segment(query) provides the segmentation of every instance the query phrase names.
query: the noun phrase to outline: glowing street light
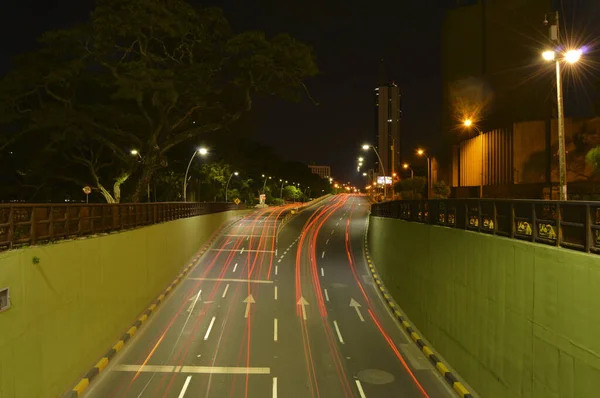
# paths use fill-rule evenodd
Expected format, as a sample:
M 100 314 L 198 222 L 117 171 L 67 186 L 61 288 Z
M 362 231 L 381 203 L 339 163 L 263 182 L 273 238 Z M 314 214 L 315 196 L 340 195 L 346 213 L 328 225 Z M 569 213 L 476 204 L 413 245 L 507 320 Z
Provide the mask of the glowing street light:
M 427 191 L 428 195 L 427 198 L 430 199 L 431 197 L 431 192 L 430 194 L 431 188 L 430 167 L 430 157 L 426 155 L 425 151 L 422 149 L 418 149 L 416 153 L 420 156 L 424 156 L 427 160 Z
M 229 184 L 231 180 L 234 175 L 237 176 L 239 175 L 239 172 L 236 171 L 232 173 L 231 174 L 229 178 L 226 186 L 225 195 L 225 203 L 227 203 L 228 189 Z
M 580 60 L 583 53 L 581 49 L 577 49 L 573 50 L 570 50 L 565 53 L 564 57 L 565 61 L 571 64 L 577 63 Z
M 186 170 L 183 183 L 183 201 L 186 202 L 187 185 L 188 181 L 188 176 L 189 170 L 193 160 L 197 154 L 204 156 L 208 154 L 208 150 L 205 148 L 201 147 L 196 150 L 191 157 Z
M 556 56 L 555 52 L 552 50 L 547 50 L 549 51 L 544 51 L 542 54 L 543 59 L 547 61 L 551 61 L 555 60 L 555 56 Z
M 386 176 L 385 167 L 378 152 L 374 146 L 368 144 L 364 144 L 362 147 L 363 150 L 367 150 L 372 149 L 375 153 L 379 161 L 384 177 L 384 197 L 386 201 L 387 199 L 387 185 L 385 179 Z
M 132 156 L 138 156 L 141 161 L 143 159 L 140 152 L 136 149 L 133 149 L 129 151 Z M 150 183 L 148 183 L 147 186 L 147 194 L 148 202 L 150 202 Z
M 472 119 L 468 118 L 463 121 L 463 125 L 467 128 L 474 128 L 478 133 L 480 138 L 481 152 L 481 161 L 480 178 L 479 197 L 482 198 L 483 196 L 483 176 L 484 154 L 483 137 L 483 133 L 478 127 L 474 125 Z
M 413 169 L 408 165 L 410 164 L 404 163 L 403 166 L 404 169 L 410 170 L 411 174 L 411 179 L 414 179 L 414 173 Z
M 363 157 L 359 157 L 358 160 L 359 162 L 363 162 L 364 158 Z

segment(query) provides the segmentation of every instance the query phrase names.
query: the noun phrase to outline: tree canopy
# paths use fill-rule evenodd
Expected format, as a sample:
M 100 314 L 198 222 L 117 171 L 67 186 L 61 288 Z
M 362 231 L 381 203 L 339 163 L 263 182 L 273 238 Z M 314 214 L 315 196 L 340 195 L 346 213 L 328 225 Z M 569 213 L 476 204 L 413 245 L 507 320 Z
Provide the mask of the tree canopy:
M 303 80 L 318 73 L 311 48 L 284 34 L 268 38 L 262 32 L 252 31 L 235 34 L 218 8 L 195 9 L 183 0 L 99 0 L 88 22 L 72 28 L 45 33 L 40 40 L 41 49 L 21 56 L 16 61 L 16 67 L 0 81 L 0 122 L 3 132 L 0 144 L 0 153 L 10 147 L 38 158 L 45 167 L 23 171 L 24 174 L 52 170 L 54 176 L 80 185 L 89 185 L 102 194 L 108 202 L 120 202 L 122 186 L 132 201 L 139 201 L 156 172 L 168 166 L 170 153 L 180 144 L 228 127 L 251 109 L 253 94 L 273 95 L 289 100 L 299 100 L 306 90 Z

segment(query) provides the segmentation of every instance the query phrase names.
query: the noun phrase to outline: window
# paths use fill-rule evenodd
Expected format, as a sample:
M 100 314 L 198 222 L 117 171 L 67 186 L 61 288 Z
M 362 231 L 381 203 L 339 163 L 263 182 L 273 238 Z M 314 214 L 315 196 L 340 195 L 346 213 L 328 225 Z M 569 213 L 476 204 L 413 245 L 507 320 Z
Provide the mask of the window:
M 9 293 L 9 289 L 7 288 L 2 288 L 4 289 L 0 289 L 0 312 L 6 310 L 10 308 Z

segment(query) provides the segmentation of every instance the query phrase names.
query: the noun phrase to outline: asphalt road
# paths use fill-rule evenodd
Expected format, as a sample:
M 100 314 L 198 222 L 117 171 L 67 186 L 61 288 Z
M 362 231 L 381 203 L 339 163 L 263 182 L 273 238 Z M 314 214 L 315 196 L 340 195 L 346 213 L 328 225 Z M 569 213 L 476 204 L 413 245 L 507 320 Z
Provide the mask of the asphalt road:
M 340 397 L 454 397 L 453 393 L 392 317 L 377 290 L 364 260 L 363 245 L 369 205 L 365 197 L 340 194 L 305 210 L 281 227 L 282 208 L 271 208 L 258 211 L 227 228 L 160 308 L 92 384 L 85 394 L 86 398 L 129 397 L 233 397 L 335 398 Z

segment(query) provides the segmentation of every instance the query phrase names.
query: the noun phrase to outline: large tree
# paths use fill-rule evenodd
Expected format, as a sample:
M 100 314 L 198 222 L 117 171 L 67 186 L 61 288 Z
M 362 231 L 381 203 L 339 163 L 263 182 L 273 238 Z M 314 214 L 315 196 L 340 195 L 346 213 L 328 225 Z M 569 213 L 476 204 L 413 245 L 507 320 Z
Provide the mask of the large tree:
M 120 201 L 121 186 L 125 183 L 133 201 L 139 201 L 156 171 L 167 166 L 169 152 L 181 143 L 227 127 L 251 109 L 253 94 L 275 95 L 290 100 L 298 100 L 306 90 L 303 80 L 318 73 L 311 48 L 284 34 L 267 39 L 263 33 L 254 31 L 234 34 L 219 9 L 210 8 L 195 9 L 182 0 L 98 0 L 89 22 L 70 29 L 48 32 L 41 39 L 42 49 L 17 59 L 15 69 L 0 81 L 0 119 L 5 131 L 0 148 L 24 137 L 60 155 L 62 161 L 87 170 L 87 181 L 110 202 Z M 63 178 L 83 183 L 82 178 L 67 173 Z M 136 150 L 138 155 L 132 156 L 131 150 Z

